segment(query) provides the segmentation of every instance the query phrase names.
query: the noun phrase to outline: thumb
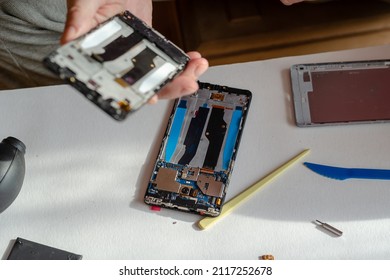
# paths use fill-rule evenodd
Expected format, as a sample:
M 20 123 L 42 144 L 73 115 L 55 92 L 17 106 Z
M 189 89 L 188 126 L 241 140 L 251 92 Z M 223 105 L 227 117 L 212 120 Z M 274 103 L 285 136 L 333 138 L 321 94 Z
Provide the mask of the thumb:
M 61 38 L 61 44 L 64 44 L 72 40 L 73 40 L 89 31 L 93 27 L 92 22 L 97 11 L 99 7 L 99 1 L 94 1 L 72 0 L 67 1 L 68 7 L 67 17 L 65 27 L 63 34 Z

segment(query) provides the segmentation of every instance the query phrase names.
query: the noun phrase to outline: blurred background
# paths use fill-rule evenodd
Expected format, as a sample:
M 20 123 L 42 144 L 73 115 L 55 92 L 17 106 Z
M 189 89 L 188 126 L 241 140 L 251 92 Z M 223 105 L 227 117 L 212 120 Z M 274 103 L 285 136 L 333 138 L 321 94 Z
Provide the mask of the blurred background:
M 285 6 L 278 0 L 162 0 L 154 2 L 154 15 L 153 24 L 155 29 L 186 51 L 197 50 L 208 59 L 211 65 L 217 65 L 288 56 L 381 45 L 390 43 L 390 6 L 389 1 L 379 0 L 320 0 Z

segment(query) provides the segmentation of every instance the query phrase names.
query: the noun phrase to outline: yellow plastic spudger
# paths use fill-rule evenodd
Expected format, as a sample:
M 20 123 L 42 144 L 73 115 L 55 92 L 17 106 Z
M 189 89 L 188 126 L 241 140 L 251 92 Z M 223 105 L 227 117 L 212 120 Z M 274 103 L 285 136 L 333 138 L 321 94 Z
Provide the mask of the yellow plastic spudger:
M 270 173 L 259 181 L 250 187 L 227 202 L 223 207 L 221 212 L 219 216 L 215 217 L 206 217 L 198 222 L 198 227 L 201 229 L 206 229 L 208 228 L 221 219 L 229 214 L 237 207 L 242 203 L 249 199 L 253 194 L 276 177 L 282 173 L 299 160 L 306 155 L 310 151 L 307 149 L 302 152 L 275 170 Z

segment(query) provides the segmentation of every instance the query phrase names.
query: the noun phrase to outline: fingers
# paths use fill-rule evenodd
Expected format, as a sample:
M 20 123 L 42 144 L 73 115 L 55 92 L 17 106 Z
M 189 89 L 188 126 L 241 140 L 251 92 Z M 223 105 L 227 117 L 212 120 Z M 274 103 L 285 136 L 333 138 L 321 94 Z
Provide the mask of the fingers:
M 163 87 L 161 91 L 151 99 L 149 103 L 155 103 L 159 99 L 174 99 L 186 95 L 192 94 L 198 90 L 198 85 L 197 81 L 200 76 L 208 69 L 208 61 L 202 57 L 198 52 L 191 52 L 187 54 L 190 56 L 190 60 L 186 67 L 186 69 L 170 83 Z
M 92 1 L 80 0 L 67 0 L 68 10 L 65 29 L 60 43 L 64 44 L 81 36 L 102 22 L 126 9 L 128 9 L 147 23 L 151 24 L 152 14 L 152 0 L 96 0 Z M 190 94 L 195 92 L 198 88 L 197 79 L 208 69 L 208 61 L 202 57 L 197 51 L 188 53 L 190 59 L 184 71 L 179 75 L 170 83 L 161 89 L 161 91 L 153 98 L 148 103 L 155 103 L 159 98 L 168 99 L 173 99 L 181 96 Z
M 286 5 L 291 5 L 297 3 L 305 1 L 303 0 L 281 0 L 282 3 Z
M 96 0 L 92 1 L 78 0 L 67 0 L 68 10 L 65 28 L 61 39 L 61 43 L 64 44 L 86 33 L 99 24 L 105 21 L 119 13 L 125 10 L 125 0 Z M 149 11 L 151 15 L 152 9 L 145 9 L 145 16 Z M 134 12 L 137 14 L 138 10 Z
M 98 9 L 100 1 L 83 1 L 67 0 L 68 9 L 65 29 L 63 34 L 61 38 L 61 43 L 63 44 L 76 38 L 87 32 L 91 27 L 91 22 L 94 18 Z
M 128 10 L 131 12 L 150 26 L 152 26 L 152 11 L 153 9 L 152 0 L 127 0 L 124 9 Z
M 104 21 L 125 10 L 128 10 L 151 26 L 152 20 L 152 0 L 95 0 L 91 1 L 81 0 L 67 0 L 68 13 L 64 32 L 61 39 L 61 43 L 64 44 L 84 34 Z

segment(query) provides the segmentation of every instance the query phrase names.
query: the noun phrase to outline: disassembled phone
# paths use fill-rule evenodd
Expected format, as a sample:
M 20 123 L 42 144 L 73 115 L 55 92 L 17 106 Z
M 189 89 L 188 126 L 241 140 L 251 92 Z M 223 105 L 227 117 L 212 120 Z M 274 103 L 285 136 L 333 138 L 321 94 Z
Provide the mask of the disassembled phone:
M 200 89 L 192 95 L 182 97 L 176 101 L 170 118 L 144 199 L 146 204 L 181 210 L 211 216 L 219 216 L 223 204 L 236 157 L 251 99 L 251 91 L 204 83 L 199 83 Z
M 291 68 L 292 91 L 293 95 L 296 121 L 297 125 L 302 127 L 313 126 L 342 124 L 390 122 L 390 60 L 377 60 L 373 61 L 339 62 L 333 63 L 304 64 L 294 65 Z
M 184 52 L 138 18 L 127 11 L 122 14 L 118 15 L 103 23 L 87 34 L 59 48 L 44 59 L 44 64 L 52 71 L 68 82 L 90 100 L 102 109 L 116 120 L 123 120 L 128 113 L 139 108 L 166 84 L 185 68 L 189 58 Z

